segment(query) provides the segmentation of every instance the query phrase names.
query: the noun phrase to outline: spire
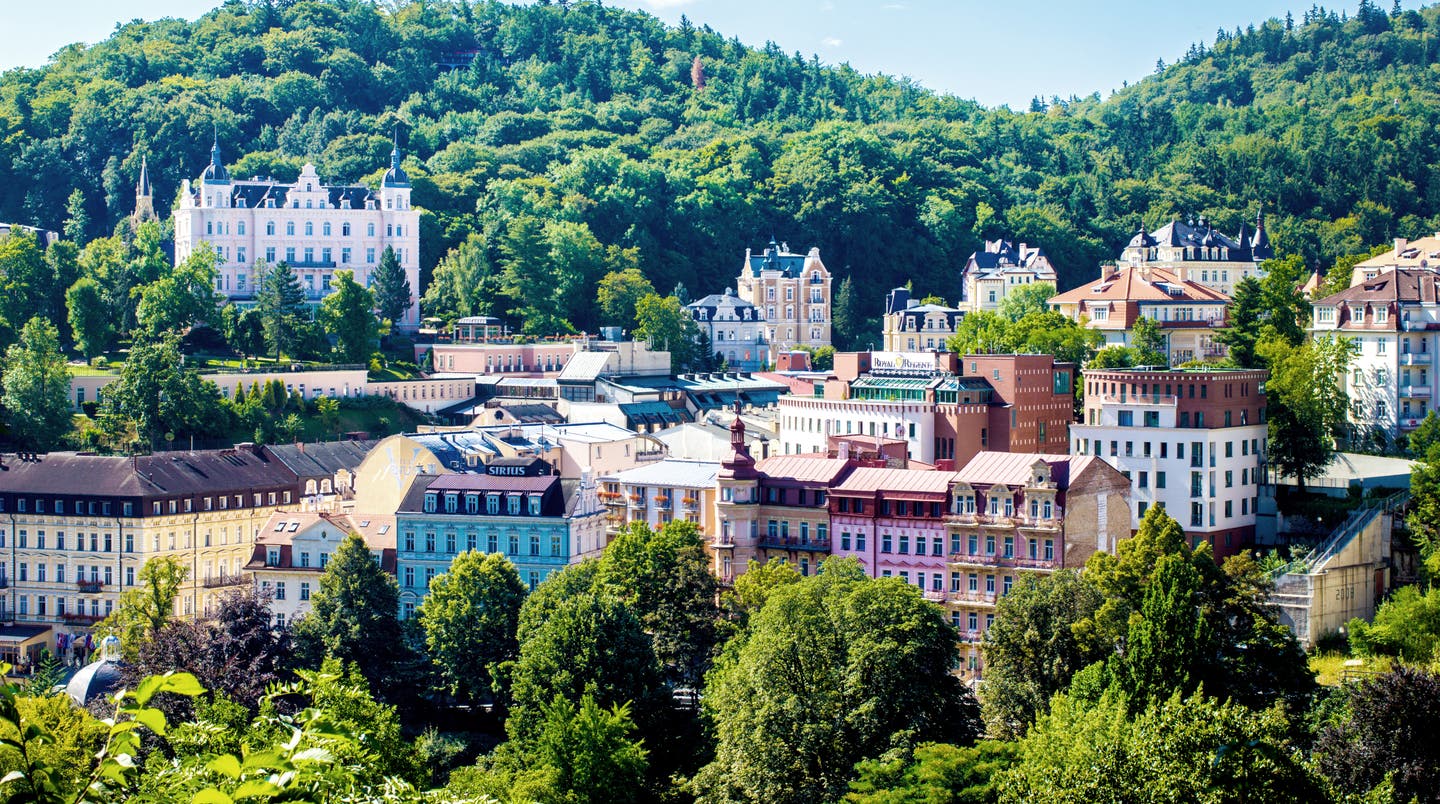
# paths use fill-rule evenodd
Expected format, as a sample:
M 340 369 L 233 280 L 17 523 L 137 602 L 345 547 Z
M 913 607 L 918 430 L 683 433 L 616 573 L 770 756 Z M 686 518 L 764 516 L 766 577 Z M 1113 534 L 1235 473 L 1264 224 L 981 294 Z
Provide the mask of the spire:
M 213 135 L 210 164 L 206 168 L 201 177 L 202 182 L 229 183 L 228 173 L 223 165 L 218 139 L 218 125 L 212 123 L 212 131 Z
M 729 457 L 721 462 L 722 470 L 722 476 L 732 478 L 752 478 L 756 476 L 755 469 L 755 460 L 750 454 L 745 438 L 745 427 L 741 417 L 741 404 L 737 397 L 734 407 L 734 413 L 735 417 L 729 428 L 732 453 Z
M 1257 211 L 1255 226 L 1255 232 L 1250 243 L 1253 260 L 1258 261 L 1275 257 L 1273 252 L 1264 223 L 1263 207 Z
M 382 186 L 403 187 L 409 187 L 408 177 L 401 167 L 402 156 L 398 144 L 398 122 L 392 130 L 392 143 L 391 164 L 389 169 L 385 174 L 382 180 Z
M 137 197 L 147 197 L 152 195 L 151 187 L 148 172 L 147 158 L 142 155 L 142 164 L 136 188 Z

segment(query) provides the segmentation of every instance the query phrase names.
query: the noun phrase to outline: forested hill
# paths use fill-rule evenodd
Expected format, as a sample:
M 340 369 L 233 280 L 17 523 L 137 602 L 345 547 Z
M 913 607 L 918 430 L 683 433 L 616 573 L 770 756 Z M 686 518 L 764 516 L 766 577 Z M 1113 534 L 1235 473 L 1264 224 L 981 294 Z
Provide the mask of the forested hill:
M 135 175 L 146 156 L 163 216 L 182 178 L 196 176 L 207 160 L 213 124 L 233 174 L 291 177 L 310 159 L 327 180 L 375 180 L 388 162 L 391 128 L 398 122 L 417 204 L 425 207 L 426 269 L 459 244 L 466 283 L 488 292 L 443 303 L 506 313 L 499 270 L 528 249 L 555 256 L 558 310 L 578 329 L 595 328 L 594 284 L 605 271 L 637 261 L 662 293 L 682 281 L 694 296 L 731 284 L 744 249 L 776 236 L 798 249 L 817 244 L 830 268 L 853 279 L 865 312 L 874 313 L 886 288 L 913 279 L 917 290 L 956 298 L 958 268 L 984 237 L 1004 235 L 1044 245 L 1061 269 L 1062 287 L 1086 280 L 1140 226 L 1199 213 L 1232 232 L 1263 203 L 1276 245 L 1319 264 L 1389 238 L 1440 229 L 1440 106 L 1435 92 L 1440 46 L 1440 10 L 1386 14 L 1368 3 L 1348 13 L 1315 9 L 1300 20 L 1225 32 L 1174 64 L 1109 97 L 1035 103 L 1029 111 L 990 110 L 895 79 L 867 76 L 772 47 L 752 48 L 704 27 L 667 28 L 651 16 L 583 2 L 527 5 L 431 0 L 381 7 L 368 0 L 231 0 L 194 23 L 172 20 L 125 25 L 100 45 L 67 47 L 46 67 L 0 74 L 0 218 L 61 228 L 73 189 L 84 192 L 88 235 L 106 234 L 131 207 Z

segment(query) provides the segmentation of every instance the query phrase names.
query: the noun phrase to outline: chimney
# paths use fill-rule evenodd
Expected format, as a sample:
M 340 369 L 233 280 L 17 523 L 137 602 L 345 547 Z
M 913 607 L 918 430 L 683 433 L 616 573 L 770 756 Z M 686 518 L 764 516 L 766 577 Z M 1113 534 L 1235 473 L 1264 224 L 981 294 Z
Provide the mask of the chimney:
M 1393 240 L 1395 253 L 1398 256 L 1400 252 L 1404 249 L 1407 244 L 1407 239 L 1398 237 Z M 1440 234 L 1436 235 L 1440 237 Z

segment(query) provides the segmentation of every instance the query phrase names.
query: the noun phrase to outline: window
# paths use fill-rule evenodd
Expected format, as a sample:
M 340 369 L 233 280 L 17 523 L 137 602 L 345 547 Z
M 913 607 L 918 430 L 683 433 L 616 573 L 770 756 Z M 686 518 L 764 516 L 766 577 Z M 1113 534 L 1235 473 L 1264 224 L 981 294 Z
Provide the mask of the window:
M 893 542 L 890 534 L 883 534 L 882 536 L 881 553 L 892 553 Z

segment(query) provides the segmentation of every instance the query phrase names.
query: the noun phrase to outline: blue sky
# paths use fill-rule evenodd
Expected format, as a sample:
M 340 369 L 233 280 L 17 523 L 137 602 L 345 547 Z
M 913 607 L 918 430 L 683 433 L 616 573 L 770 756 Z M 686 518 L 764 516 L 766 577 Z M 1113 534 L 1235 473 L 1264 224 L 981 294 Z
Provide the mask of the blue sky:
M 909 76 L 928 87 L 993 105 L 1024 108 L 1033 96 L 1105 94 L 1152 72 L 1157 59 L 1176 60 L 1193 41 L 1213 41 L 1217 27 L 1241 27 L 1293 11 L 1298 19 L 1310 0 L 1209 0 L 1200 3 L 1171 0 L 714 0 L 605 0 L 609 5 L 646 10 L 673 24 L 682 16 L 755 46 L 771 39 L 788 52 L 815 54 L 828 63 L 847 62 L 862 72 Z M 65 43 L 101 41 L 123 20 L 179 16 L 192 19 L 217 4 L 208 0 L 50 0 L 46 2 L 7 2 L 3 18 L 6 46 L 0 53 L 0 68 L 41 65 Z M 1353 12 L 1358 0 L 1326 4 Z M 1405 8 L 1419 7 L 1419 0 L 1405 0 Z

